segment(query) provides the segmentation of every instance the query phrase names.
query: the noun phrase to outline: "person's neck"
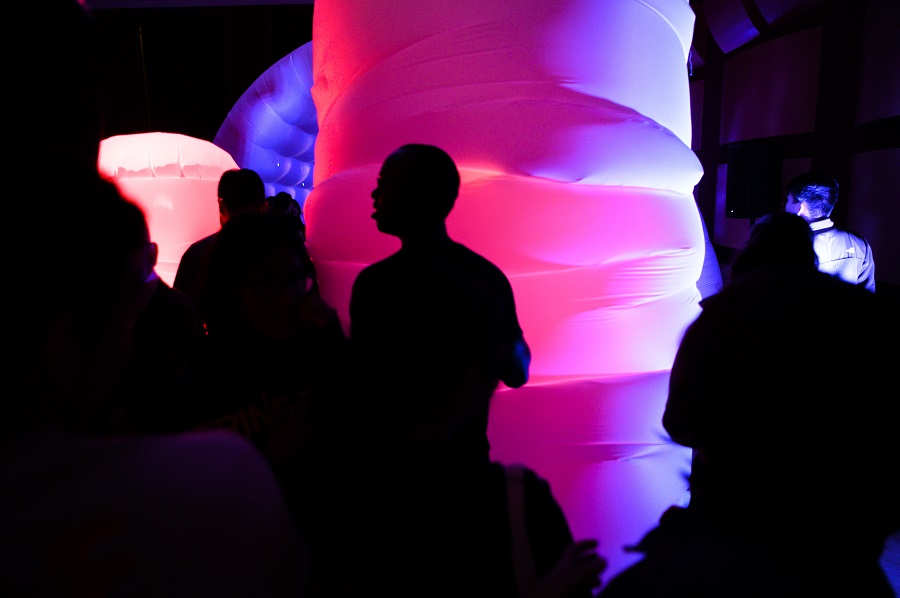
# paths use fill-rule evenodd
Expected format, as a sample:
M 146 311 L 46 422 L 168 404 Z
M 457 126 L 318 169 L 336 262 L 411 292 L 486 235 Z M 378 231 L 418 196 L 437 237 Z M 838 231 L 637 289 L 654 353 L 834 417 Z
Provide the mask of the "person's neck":
M 430 226 L 420 228 L 399 236 L 401 243 L 403 249 L 419 249 L 444 245 L 452 242 L 449 236 L 444 221 Z

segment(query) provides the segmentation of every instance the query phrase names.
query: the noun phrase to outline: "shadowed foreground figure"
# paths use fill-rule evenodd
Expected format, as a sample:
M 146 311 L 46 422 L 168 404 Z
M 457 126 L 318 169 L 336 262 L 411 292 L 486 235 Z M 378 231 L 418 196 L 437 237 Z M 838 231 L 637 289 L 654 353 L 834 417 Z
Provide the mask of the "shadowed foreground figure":
M 210 594 L 240 596 L 299 596 L 304 592 L 307 556 L 276 480 L 263 458 L 250 443 L 229 432 L 112 437 L 104 435 L 112 403 L 129 399 L 120 395 L 122 377 L 131 363 L 135 321 L 150 297 L 144 261 L 132 258 L 146 240 L 146 223 L 139 207 L 123 199 L 112 184 L 91 173 L 73 173 L 66 178 L 67 196 L 30 229 L 49 256 L 64 256 L 76 246 L 91 257 L 91 277 L 79 267 L 81 259 L 60 259 L 49 275 L 43 252 L 19 260 L 15 278 L 21 286 L 13 308 L 20 321 L 8 339 L 16 349 L 15 365 L 5 383 L 15 401 L 5 413 L 9 431 L 0 444 L 0 554 L 0 575 L 10 596 L 194 596 Z
M 780 267 L 794 267 L 810 270 L 816 269 L 818 259 L 812 245 L 813 234 L 806 221 L 800 216 L 785 212 L 775 212 L 763 216 L 756 221 L 751 228 L 748 239 L 745 243 L 734 255 L 727 271 L 729 281 L 760 269 Z
M 900 490 L 896 481 L 900 450 L 895 434 L 900 415 L 896 378 L 900 310 L 895 303 L 815 269 L 808 233 L 794 226 L 796 216 L 786 215 L 764 222 L 734 261 L 731 280 L 719 293 L 703 300 L 701 316 L 687 329 L 674 361 L 663 425 L 675 441 L 694 450 L 689 507 L 671 507 L 635 548 L 644 558 L 612 579 L 601 594 L 604 598 L 665 596 L 720 597 L 895 596 L 878 561 L 887 537 L 900 526 Z M 786 250 L 780 263 L 771 261 L 773 245 Z
M 4 432 L 0 438 L 0 590 L 6 596 L 84 596 L 127 597 L 262 596 L 292 598 L 304 595 L 307 575 L 307 555 L 273 474 L 258 451 L 248 441 L 225 431 L 175 436 L 111 437 L 102 434 L 112 401 L 131 362 L 136 321 L 154 289 L 147 283 L 147 224 L 140 207 L 122 198 L 114 184 L 100 179 L 96 169 L 101 115 L 97 69 L 100 57 L 90 51 L 94 38 L 92 20 L 83 5 L 71 0 L 22 4 L 12 18 L 23 28 L 22 51 L 9 61 L 29 78 L 14 77 L 32 94 L 12 94 L 13 136 L 24 151 L 14 153 L 12 166 L 21 181 L 46 180 L 48 161 L 32 159 L 51 147 L 61 158 L 53 163 L 53 176 L 65 193 L 43 193 L 45 212 L 35 218 L 33 202 L 11 201 L 11 221 L 16 223 L 15 243 L 25 243 L 25 250 L 10 251 L 7 273 L 15 291 L 6 297 L 12 318 L 5 329 Z M 33 101 L 62 88 L 67 96 L 54 118 L 48 120 L 41 104 Z
M 205 332 L 199 311 L 191 298 L 163 281 L 155 271 L 158 254 L 157 244 L 151 241 L 146 222 L 143 227 L 143 241 L 135 250 L 132 258 L 144 268 L 144 285 L 149 296 L 148 303 L 136 318 L 134 328 L 134 342 L 131 360 L 119 392 L 119 400 L 110 405 L 109 431 L 119 433 L 136 433 L 135 420 L 145 410 L 155 408 L 169 397 L 186 370 L 190 353 L 194 345 L 202 340 Z

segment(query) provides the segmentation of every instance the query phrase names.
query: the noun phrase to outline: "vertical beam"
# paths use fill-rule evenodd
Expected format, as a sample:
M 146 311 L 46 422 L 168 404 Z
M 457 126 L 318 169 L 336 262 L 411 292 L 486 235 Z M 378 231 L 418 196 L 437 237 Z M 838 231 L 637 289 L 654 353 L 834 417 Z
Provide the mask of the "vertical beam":
M 815 140 L 811 166 L 833 173 L 841 185 L 841 194 L 834 214 L 835 222 L 843 223 L 852 192 L 850 182 L 859 80 L 862 27 L 865 10 L 868 0 L 825 0 L 822 16 L 822 45 L 820 59 L 820 72 L 815 125 Z

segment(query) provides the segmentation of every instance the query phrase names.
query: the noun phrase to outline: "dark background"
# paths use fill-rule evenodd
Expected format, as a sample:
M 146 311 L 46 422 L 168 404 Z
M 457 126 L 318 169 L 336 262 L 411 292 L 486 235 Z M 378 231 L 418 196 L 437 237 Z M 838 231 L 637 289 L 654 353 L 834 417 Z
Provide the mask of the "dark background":
M 161 9 L 92 9 L 100 35 L 100 49 L 107 81 L 104 136 L 150 132 L 178 133 L 212 142 L 232 107 L 253 82 L 277 61 L 312 39 L 312 4 L 282 6 L 189 7 Z

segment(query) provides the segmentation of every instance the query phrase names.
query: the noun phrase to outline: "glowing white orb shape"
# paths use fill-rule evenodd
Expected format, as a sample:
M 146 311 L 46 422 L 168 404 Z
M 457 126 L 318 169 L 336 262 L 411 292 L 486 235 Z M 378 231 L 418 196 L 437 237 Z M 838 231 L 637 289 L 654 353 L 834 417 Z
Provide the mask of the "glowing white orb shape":
M 102 176 L 115 182 L 121 193 L 141 206 L 146 215 L 151 238 L 159 246 L 159 256 L 156 270 L 162 280 L 171 286 L 182 255 L 191 243 L 220 229 L 217 195 L 218 181 L 223 171 L 238 167 L 231 155 L 211 142 L 175 133 L 155 132 L 114 136 L 101 141 L 98 160 L 98 170 Z

